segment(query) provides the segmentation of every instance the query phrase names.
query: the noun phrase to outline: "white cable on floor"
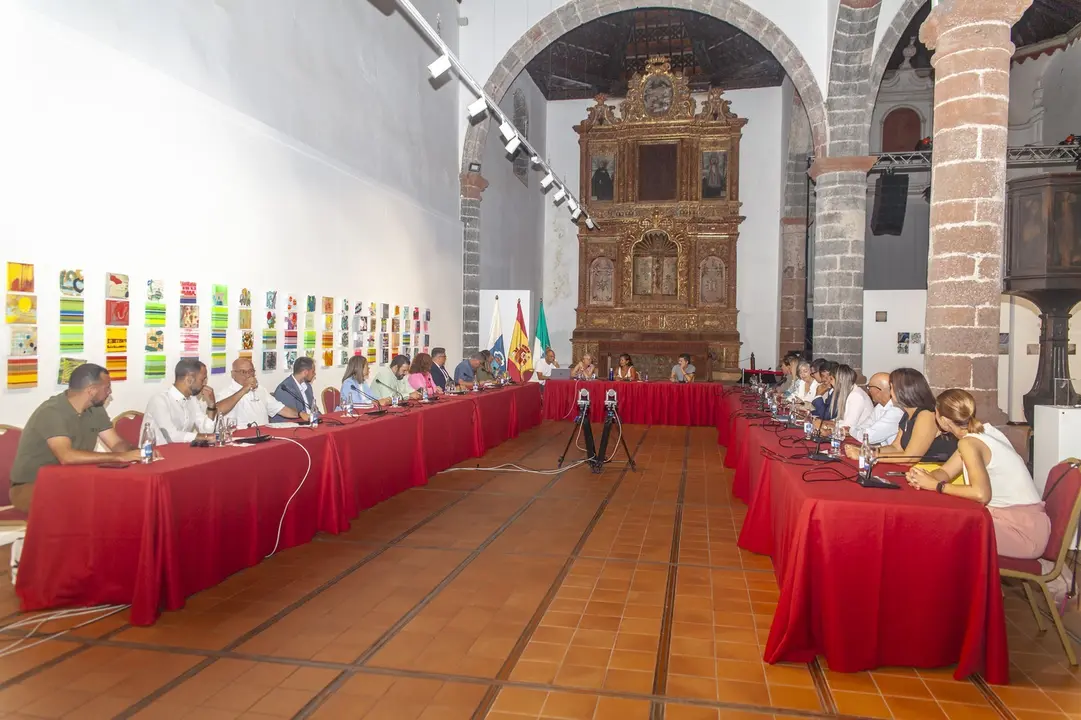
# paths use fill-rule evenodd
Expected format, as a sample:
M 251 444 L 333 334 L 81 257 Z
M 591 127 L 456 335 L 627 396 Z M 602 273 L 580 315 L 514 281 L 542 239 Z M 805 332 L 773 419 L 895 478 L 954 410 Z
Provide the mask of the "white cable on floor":
M 449 468 L 441 472 L 465 471 L 517 472 L 549 476 L 561 474 L 589 462 L 593 458 L 587 458 L 576 462 L 566 467 L 547 470 L 540 470 L 525 468 L 513 463 L 506 463 L 492 467 L 465 467 Z M 584 451 L 585 449 L 578 446 L 578 437 L 580 437 L 582 430 L 582 425 L 578 425 L 578 429 L 575 438 L 575 446 Z
M 613 459 L 618 451 L 622 436 L 622 424 L 618 413 L 613 413 L 619 428 L 619 435 L 613 449 L 611 456 L 610 456 L 603 461 L 607 463 Z
M 311 470 L 312 461 L 309 451 L 299 442 L 290 438 L 275 436 L 274 440 L 281 440 L 293 443 L 302 449 L 307 457 L 308 466 L 300 483 L 288 499 L 279 522 L 275 544 L 271 552 L 264 557 L 265 560 L 271 557 L 277 552 L 280 543 L 280 539 L 285 517 L 289 507 L 292 501 L 303 486 Z
M 34 626 L 26 636 L 17 640 L 4 648 L 0 649 L 0 659 L 36 646 L 61 636 L 69 632 L 86 626 L 127 609 L 130 605 L 123 605 L 105 605 L 88 608 L 70 609 L 46 613 L 29 617 L 2 628 L 4 631 L 27 626 L 34 623 Z M 23 645 L 43 624 L 56 620 L 99 613 L 104 613 L 71 627 L 55 633 L 27 645 Z

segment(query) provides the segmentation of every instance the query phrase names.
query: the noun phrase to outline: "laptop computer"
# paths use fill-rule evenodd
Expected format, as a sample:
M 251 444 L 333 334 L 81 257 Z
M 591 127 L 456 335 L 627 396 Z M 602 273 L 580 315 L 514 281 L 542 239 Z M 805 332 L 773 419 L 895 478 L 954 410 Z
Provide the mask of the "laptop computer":
M 571 368 L 552 368 L 549 374 L 549 379 L 571 379 Z

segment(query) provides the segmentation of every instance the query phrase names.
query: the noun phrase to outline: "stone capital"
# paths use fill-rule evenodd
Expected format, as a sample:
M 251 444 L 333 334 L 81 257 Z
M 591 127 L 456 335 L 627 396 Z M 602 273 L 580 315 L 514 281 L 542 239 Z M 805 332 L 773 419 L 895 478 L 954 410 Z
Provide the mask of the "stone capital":
M 478 172 L 464 172 L 460 174 L 461 192 L 461 197 L 467 199 L 481 200 L 483 191 L 489 186 L 488 181 Z
M 843 6 L 855 9 L 867 9 L 879 5 L 882 0 L 840 0 L 840 5 Z
M 1009 30 L 1017 22 L 1028 7 L 1032 4 L 1032 0 L 940 0 L 921 27 L 919 33 L 919 40 L 937 54 L 971 48 L 965 47 L 946 47 L 955 43 L 944 43 L 946 36 L 954 31 L 968 29 L 978 32 L 978 26 L 996 24 L 1004 26 L 1006 42 L 1009 42 Z M 972 33 L 966 32 L 966 36 Z
M 877 161 L 877 157 L 867 156 L 837 156 L 835 157 L 816 157 L 812 165 L 807 172 L 812 180 L 817 180 L 821 175 L 839 172 L 861 172 L 866 174 Z

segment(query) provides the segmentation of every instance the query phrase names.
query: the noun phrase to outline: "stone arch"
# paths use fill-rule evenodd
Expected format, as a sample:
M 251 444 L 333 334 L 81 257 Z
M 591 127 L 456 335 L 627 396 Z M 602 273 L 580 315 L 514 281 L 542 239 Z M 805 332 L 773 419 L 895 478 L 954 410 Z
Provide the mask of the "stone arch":
M 728 23 L 751 36 L 773 54 L 785 70 L 800 96 L 810 119 L 816 154 L 824 154 L 827 135 L 825 104 L 820 88 L 808 64 L 793 42 L 768 18 L 738 0 L 666 0 L 665 7 L 688 10 L 711 16 Z M 570 0 L 529 29 L 508 51 L 485 83 L 485 90 L 498 104 L 514 80 L 537 54 L 564 34 L 586 23 L 607 15 L 634 9 L 627 3 L 612 6 L 612 10 L 601 10 L 596 0 Z M 463 155 L 463 172 L 472 164 L 480 162 L 490 122 L 485 120 L 471 126 L 466 133 Z M 642 3 L 642 7 L 649 7 L 650 3 Z
M 774 55 L 787 73 L 802 101 L 810 122 L 815 155 L 824 156 L 827 150 L 828 128 L 825 101 L 814 73 L 794 43 L 769 19 L 740 0 L 666 0 L 665 7 L 694 11 L 726 22 L 748 34 Z M 479 174 L 469 169 L 480 164 L 491 122 L 487 118 L 467 128 L 462 156 L 461 195 L 461 219 L 463 223 L 463 353 L 477 348 L 480 341 L 479 297 L 480 229 L 480 209 L 481 193 L 487 184 Z M 501 102 L 514 80 L 541 51 L 566 33 L 588 22 L 619 12 L 636 9 L 631 3 L 599 3 L 595 0 L 568 0 L 525 33 L 507 52 L 497 65 L 483 87 L 496 103 Z M 643 2 L 641 7 L 649 7 L 651 3 Z
M 872 117 L 881 85 L 888 62 L 902 39 L 902 35 L 917 13 L 930 0 L 905 0 L 886 30 L 875 53 L 870 72 L 870 85 L 866 100 L 865 115 L 866 137 L 865 142 L 869 143 Z

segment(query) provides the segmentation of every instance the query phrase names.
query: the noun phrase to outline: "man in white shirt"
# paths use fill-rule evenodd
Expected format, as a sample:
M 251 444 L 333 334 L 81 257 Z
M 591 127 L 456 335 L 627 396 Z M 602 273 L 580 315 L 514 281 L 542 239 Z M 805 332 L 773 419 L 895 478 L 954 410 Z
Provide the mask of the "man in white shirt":
M 232 364 L 232 381 L 222 392 L 222 397 L 217 404 L 217 409 L 226 419 L 235 421 L 238 428 L 245 428 L 253 424 L 259 426 L 268 424 L 271 417 L 278 415 L 292 420 L 301 416 L 297 411 L 284 405 L 259 385 L 252 359 L 239 356 Z
M 862 441 L 863 434 L 867 434 L 871 446 L 887 445 L 893 442 L 899 430 L 898 426 L 904 411 L 892 403 L 891 392 L 888 373 L 877 373 L 869 379 L 866 389 L 875 405 L 869 420 L 857 427 L 851 428 L 851 436 L 858 441 Z
M 212 440 L 217 409 L 213 390 L 207 384 L 207 368 L 202 362 L 192 358 L 180 359 L 175 368 L 173 385 L 150 399 L 145 416 L 155 430 L 157 442 L 161 444 L 188 442 L 195 440 Z
M 547 348 L 543 357 L 536 362 L 534 366 L 534 373 L 533 378 L 543 386 L 550 375 L 553 368 L 558 368 L 560 367 L 556 359 L 556 355 L 553 349 Z

